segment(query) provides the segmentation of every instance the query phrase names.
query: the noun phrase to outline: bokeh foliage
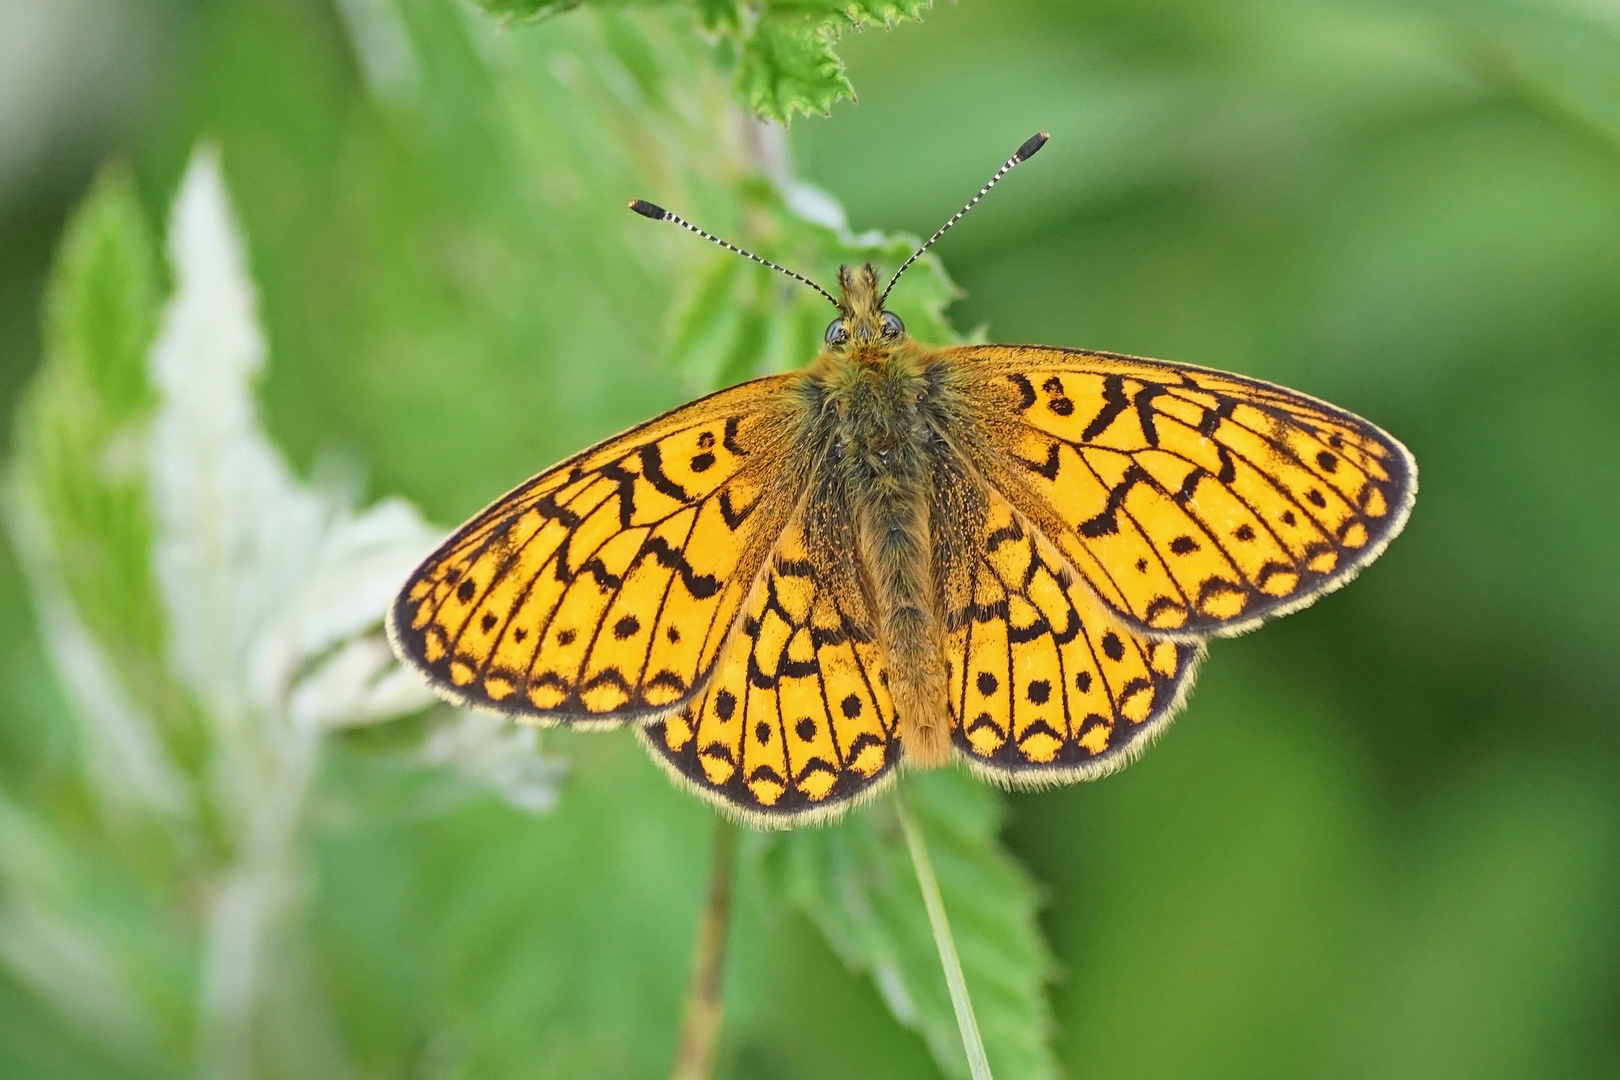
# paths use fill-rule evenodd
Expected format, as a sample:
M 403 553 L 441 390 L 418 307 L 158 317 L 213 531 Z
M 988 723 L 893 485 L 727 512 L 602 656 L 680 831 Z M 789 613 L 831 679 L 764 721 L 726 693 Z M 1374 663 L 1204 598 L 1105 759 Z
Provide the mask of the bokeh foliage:
M 964 1 L 927 11 L 923 22 L 836 42 L 862 103 L 796 122 L 785 144 L 737 119 L 748 45 L 702 9 L 574 11 L 509 28 L 450 0 L 174 0 L 166 6 L 164 69 L 123 143 L 133 179 L 61 240 L 60 267 L 98 262 L 120 286 L 95 296 L 52 290 L 46 325 L 77 303 L 43 388 L 93 376 L 70 357 L 145 334 L 164 290 L 152 240 L 198 136 L 216 138 L 247 239 L 273 356 L 263 390 L 269 430 L 304 475 L 335 473 L 452 523 L 543 464 L 717 382 L 806 357 L 827 316 L 813 294 L 622 209 L 640 195 L 824 280 L 847 241 L 795 175 L 835 193 L 856 227 L 929 233 L 1033 129 L 1055 137 L 942 246 L 965 297 L 952 321 L 1000 340 L 1083 345 L 1183 359 L 1274 378 L 1363 412 L 1408 441 L 1424 472 L 1409 532 L 1353 587 L 1282 623 L 1213 650 L 1188 713 L 1146 758 L 1118 778 L 1069 790 L 1003 797 L 936 778 L 949 823 L 983 838 L 1010 817 L 1001 882 L 1035 881 L 1054 967 L 1055 1053 L 1070 1076 L 1601 1077 L 1620 1071 L 1620 623 L 1620 481 L 1612 464 L 1620 410 L 1620 34 L 1606 10 L 1566 0 L 1457 4 Z M 434 800 L 407 729 L 350 735 L 332 746 L 307 804 L 307 917 L 296 933 L 310 1009 L 285 1021 L 331 1075 L 656 1076 L 666 1067 L 704 875 L 710 813 L 670 787 L 623 734 L 554 740 L 573 765 L 556 811 L 537 820 L 489 796 Z M 18 567 L 8 561 L 0 590 L 0 767 L 6 910 L 26 879 L 41 903 L 67 897 L 152 985 L 152 1017 L 91 1025 L 0 964 L 0 1074 L 26 1076 L 174 1076 L 188 1067 L 191 933 L 198 896 L 167 875 L 216 840 L 177 850 L 149 831 L 111 843 L 83 746 L 38 640 Z M 874 981 L 844 963 L 854 934 L 829 832 L 791 850 L 766 841 L 744 851 L 722 1070 L 728 1076 L 929 1075 L 928 1043 L 897 1023 Z M 13 426 L 17 456 L 113 432 L 140 389 L 111 412 L 90 410 L 51 430 Z M 79 500 L 63 479 L 64 514 L 139 532 L 138 504 Z M 917 331 L 950 286 L 921 275 L 900 310 Z M 89 187 L 88 175 L 0 214 L 55 213 Z M 116 596 L 120 563 L 85 558 L 86 592 Z M 70 330 L 122 312 L 126 327 L 79 346 Z M 866 942 L 858 969 L 916 942 Z M 3 356 L 11 388 L 38 356 Z M 37 283 L 8 318 L 37 320 Z M 874 857 L 859 883 L 902 880 Z M 146 235 L 144 257 L 105 238 Z M 1008 997 L 1038 1031 L 1025 989 Z M 138 618 L 109 624 L 142 641 Z

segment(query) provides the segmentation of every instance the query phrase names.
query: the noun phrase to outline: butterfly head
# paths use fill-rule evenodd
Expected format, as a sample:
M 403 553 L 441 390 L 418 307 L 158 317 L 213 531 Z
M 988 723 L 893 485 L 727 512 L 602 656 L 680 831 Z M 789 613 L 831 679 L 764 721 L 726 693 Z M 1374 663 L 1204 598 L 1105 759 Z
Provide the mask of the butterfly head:
M 826 329 L 825 345 L 834 352 L 886 350 L 900 343 L 905 337 L 905 328 L 898 316 L 884 310 L 875 269 L 869 263 L 857 268 L 846 266 L 840 267 L 839 278 L 841 298 L 838 303 L 840 314 Z
M 1025 141 L 969 202 L 906 259 L 880 293 L 875 270 L 869 262 L 858 268 L 842 266 L 839 275 L 841 297 L 836 297 L 809 278 L 719 238 L 655 204 L 637 199 L 628 204 L 634 212 L 654 220 L 668 221 L 733 252 L 771 268 L 815 290 L 833 304 L 841 313 L 824 332 L 827 353 L 838 356 L 849 355 L 867 359 L 886 356 L 908 339 L 901 319 L 884 308 L 888 294 L 906 271 L 1012 169 L 1034 155 L 1049 139 L 1042 131 Z

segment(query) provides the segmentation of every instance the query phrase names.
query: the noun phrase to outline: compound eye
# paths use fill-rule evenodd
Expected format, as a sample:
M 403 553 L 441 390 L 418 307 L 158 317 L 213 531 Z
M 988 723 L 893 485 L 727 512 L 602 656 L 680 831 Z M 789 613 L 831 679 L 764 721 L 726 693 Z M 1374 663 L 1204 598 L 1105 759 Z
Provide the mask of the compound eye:
M 884 338 L 898 338 L 905 333 L 904 325 L 900 318 L 893 313 L 885 311 L 881 317 L 881 328 Z
M 836 346 L 844 344 L 848 340 L 849 334 L 844 325 L 842 317 L 831 322 L 825 331 L 825 340 L 828 345 Z

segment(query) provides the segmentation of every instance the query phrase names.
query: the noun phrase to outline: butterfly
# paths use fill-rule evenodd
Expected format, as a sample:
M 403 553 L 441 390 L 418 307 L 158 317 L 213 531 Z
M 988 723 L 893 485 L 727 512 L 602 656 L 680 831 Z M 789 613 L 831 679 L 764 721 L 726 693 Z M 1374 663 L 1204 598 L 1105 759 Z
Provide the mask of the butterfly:
M 1002 786 L 1035 787 L 1100 777 L 1135 760 L 1186 700 L 1208 638 L 1239 634 L 1343 586 L 1399 533 L 1416 498 L 1416 461 L 1389 433 L 1333 405 L 1260 380 L 1179 363 L 1048 346 L 922 346 L 883 305 L 899 276 L 1009 172 L 1046 142 L 1036 134 L 880 288 L 872 265 L 840 269 L 838 297 L 804 277 L 725 242 L 649 202 L 630 204 L 643 216 L 670 221 L 817 289 L 838 308 L 821 353 L 801 372 L 759 378 L 703 397 L 578 453 L 503 496 L 462 527 L 412 573 L 387 615 L 392 646 L 448 700 L 534 723 L 596 730 L 630 724 L 675 781 L 748 824 L 776 828 L 832 817 L 883 791 L 902 767 L 931 768 L 953 761 Z

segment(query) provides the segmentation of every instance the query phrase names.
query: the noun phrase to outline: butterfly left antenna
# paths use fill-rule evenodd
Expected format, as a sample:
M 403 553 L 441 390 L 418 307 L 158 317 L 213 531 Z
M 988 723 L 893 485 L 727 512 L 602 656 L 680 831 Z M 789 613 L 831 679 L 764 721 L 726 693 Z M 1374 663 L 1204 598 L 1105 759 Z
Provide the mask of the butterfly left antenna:
M 890 292 L 903 273 L 955 224 L 963 217 L 1012 169 L 1030 158 L 1043 147 L 1050 137 L 1047 132 L 1038 132 L 1023 143 L 968 203 L 935 232 L 896 272 L 885 289 L 879 301 L 880 309 Z
M 843 310 L 838 300 L 818 284 L 801 275 L 734 245 L 701 229 L 675 214 L 649 202 L 637 199 L 629 203 L 629 207 L 638 214 L 652 219 L 672 222 L 720 246 L 786 275 L 816 290 L 837 308 Z

